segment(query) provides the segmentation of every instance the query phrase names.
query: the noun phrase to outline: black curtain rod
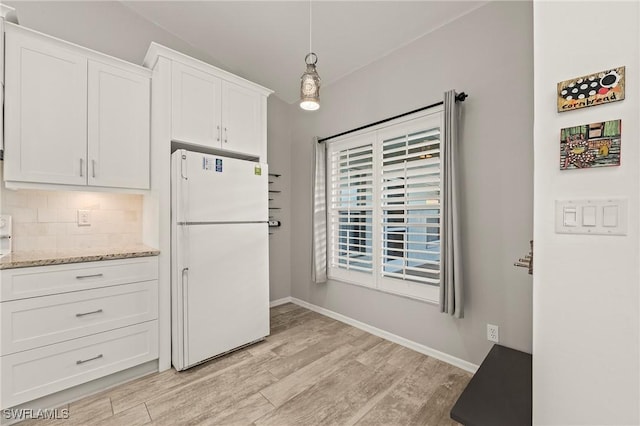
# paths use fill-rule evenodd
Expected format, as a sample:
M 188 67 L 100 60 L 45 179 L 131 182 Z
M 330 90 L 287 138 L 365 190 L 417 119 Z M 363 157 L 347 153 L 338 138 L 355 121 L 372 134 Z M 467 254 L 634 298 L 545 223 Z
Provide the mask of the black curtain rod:
M 390 121 L 428 109 L 438 106 L 443 105 L 444 101 L 442 101 L 401 114 L 375 122 L 327 137 L 318 140 L 318 144 L 329 140 L 365 129 L 371 127 Z M 469 96 L 464 92 L 462 92 L 458 94 L 457 93 L 455 98 L 457 102 L 462 102 Z

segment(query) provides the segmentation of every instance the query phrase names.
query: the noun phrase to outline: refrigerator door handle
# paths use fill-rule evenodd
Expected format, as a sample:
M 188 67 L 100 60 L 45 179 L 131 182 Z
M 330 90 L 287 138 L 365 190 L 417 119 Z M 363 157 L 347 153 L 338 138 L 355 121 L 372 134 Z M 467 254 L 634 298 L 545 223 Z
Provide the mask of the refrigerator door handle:
M 180 170 L 181 178 L 185 180 L 189 179 L 188 178 L 186 173 L 187 157 L 185 154 L 182 154 L 181 157 Z
M 182 323 L 182 349 L 183 351 L 182 356 L 183 362 L 183 366 L 187 366 L 189 364 L 188 359 L 188 314 L 187 316 L 188 308 L 188 294 L 187 290 L 188 280 L 188 274 L 189 268 L 182 268 L 182 315 L 183 319 Z

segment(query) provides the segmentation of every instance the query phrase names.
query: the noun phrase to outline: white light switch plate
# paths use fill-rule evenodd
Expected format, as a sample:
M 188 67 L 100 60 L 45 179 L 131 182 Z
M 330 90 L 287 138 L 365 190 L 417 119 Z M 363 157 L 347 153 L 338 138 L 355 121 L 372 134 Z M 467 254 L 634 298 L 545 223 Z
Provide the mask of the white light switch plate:
M 12 250 L 12 220 L 10 215 L 0 215 L 0 256 L 10 253 Z
M 556 200 L 555 207 L 555 233 L 574 234 L 611 235 L 627 235 L 628 200 L 621 198 L 607 198 L 603 199 L 561 200 Z
M 78 210 L 77 222 L 78 226 L 90 226 L 91 222 L 90 217 L 90 210 Z

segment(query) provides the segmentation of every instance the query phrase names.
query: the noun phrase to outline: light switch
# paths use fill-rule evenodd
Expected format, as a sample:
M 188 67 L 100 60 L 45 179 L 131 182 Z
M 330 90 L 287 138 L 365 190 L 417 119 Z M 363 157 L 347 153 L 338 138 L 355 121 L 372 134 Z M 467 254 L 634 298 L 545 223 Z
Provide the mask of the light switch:
M 563 220 L 564 226 L 568 226 L 572 227 L 577 226 L 577 209 L 574 207 L 565 207 L 563 211 Z
M 90 211 L 88 210 L 82 210 L 82 209 L 77 211 L 77 222 L 78 226 L 90 226 L 91 224 L 90 215 Z
M 596 207 L 594 206 L 585 206 L 582 210 L 582 225 L 585 226 L 596 226 Z
M 614 236 L 627 235 L 628 211 L 628 200 L 624 198 L 591 198 L 587 199 L 555 200 L 555 232 L 561 234 L 568 234 L 603 235 Z
M 618 224 L 618 207 L 614 205 L 603 206 L 603 227 L 616 227 Z

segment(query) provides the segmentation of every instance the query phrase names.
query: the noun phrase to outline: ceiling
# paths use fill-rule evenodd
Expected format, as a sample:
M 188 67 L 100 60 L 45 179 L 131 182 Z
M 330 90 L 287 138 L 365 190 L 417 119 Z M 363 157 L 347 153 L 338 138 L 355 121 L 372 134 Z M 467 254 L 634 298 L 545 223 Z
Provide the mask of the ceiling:
M 304 70 L 304 58 L 309 49 L 309 1 L 122 1 L 124 6 L 218 61 L 227 70 L 274 90 L 277 96 L 290 104 L 298 100 L 300 77 Z M 331 1 L 315 0 L 312 4 L 312 47 L 318 58 L 318 71 L 324 87 L 476 8 L 482 6 L 487 1 Z

